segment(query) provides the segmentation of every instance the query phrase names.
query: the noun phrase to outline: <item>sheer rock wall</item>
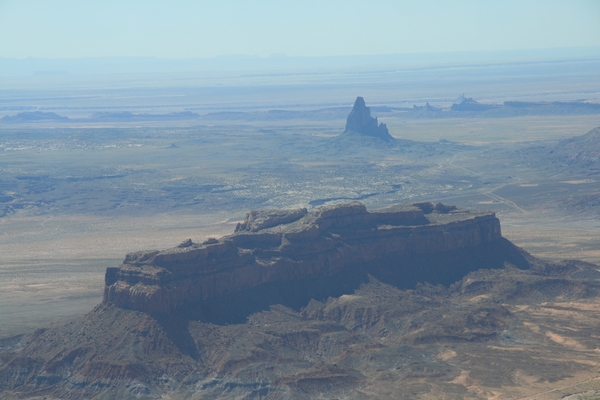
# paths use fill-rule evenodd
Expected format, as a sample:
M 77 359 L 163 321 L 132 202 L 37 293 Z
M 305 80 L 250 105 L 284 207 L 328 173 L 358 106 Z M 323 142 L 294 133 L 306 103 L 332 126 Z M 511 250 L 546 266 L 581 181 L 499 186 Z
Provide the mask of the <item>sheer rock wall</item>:
M 402 204 L 369 212 L 362 203 L 355 202 L 321 207 L 309 212 L 305 209 L 283 211 L 279 210 L 253 211 L 247 214 L 246 220 L 238 225 L 234 233 L 219 239 L 210 239 L 201 244 L 195 244 L 188 240 L 177 247 L 162 251 L 147 251 L 128 254 L 120 266 L 106 269 L 104 302 L 123 308 L 153 313 L 167 313 L 201 304 L 208 299 L 221 298 L 266 284 L 334 276 L 353 266 L 370 263 L 396 256 L 437 253 L 478 246 L 501 238 L 500 224 L 494 213 L 459 210 L 453 207 L 428 203 Z

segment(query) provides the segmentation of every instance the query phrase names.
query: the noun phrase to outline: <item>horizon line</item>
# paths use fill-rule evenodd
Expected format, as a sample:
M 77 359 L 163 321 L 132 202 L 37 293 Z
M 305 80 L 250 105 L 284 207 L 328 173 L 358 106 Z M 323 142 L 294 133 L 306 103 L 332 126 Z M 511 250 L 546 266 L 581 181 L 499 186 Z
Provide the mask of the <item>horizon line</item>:
M 193 56 L 171 57 L 164 57 L 153 55 L 117 55 L 95 56 L 65 57 L 42 57 L 30 56 L 22 58 L 18 57 L 8 57 L 0 55 L 0 59 L 5 60 L 27 61 L 30 60 L 89 60 L 112 59 L 144 59 L 163 60 L 167 61 L 172 60 L 200 60 L 239 59 L 281 60 L 288 59 L 321 59 L 344 58 L 357 58 L 380 57 L 413 56 L 465 54 L 493 54 L 506 53 L 541 52 L 578 51 L 597 51 L 600 58 L 600 46 L 563 46 L 561 47 L 547 47 L 531 48 L 511 49 L 477 50 L 436 51 L 416 52 L 392 53 L 362 54 L 328 55 L 289 55 L 282 53 L 274 53 L 268 56 L 264 56 L 253 54 L 241 54 L 237 53 L 209 56 Z

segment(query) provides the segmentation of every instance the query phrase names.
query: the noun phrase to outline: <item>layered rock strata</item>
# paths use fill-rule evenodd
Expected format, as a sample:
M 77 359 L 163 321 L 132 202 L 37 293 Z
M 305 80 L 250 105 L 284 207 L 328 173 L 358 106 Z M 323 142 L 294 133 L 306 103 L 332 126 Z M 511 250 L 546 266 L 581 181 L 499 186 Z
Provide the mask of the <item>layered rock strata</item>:
M 402 258 L 430 254 L 447 254 L 492 243 L 502 239 L 499 221 L 492 212 L 459 210 L 453 207 L 428 203 L 402 204 L 369 212 L 362 203 L 354 202 L 321 207 L 309 212 L 305 209 L 282 211 L 278 210 L 254 211 L 248 213 L 244 222 L 239 224 L 232 235 L 195 244 L 188 240 L 177 247 L 162 251 L 147 251 L 128 254 L 120 266 L 106 269 L 104 303 L 124 308 L 152 313 L 170 313 L 201 306 L 212 301 L 249 292 L 260 293 L 260 289 L 291 282 L 315 281 L 321 278 L 333 279 L 358 266 L 374 265 L 386 259 L 386 268 L 397 268 L 389 260 L 401 263 Z

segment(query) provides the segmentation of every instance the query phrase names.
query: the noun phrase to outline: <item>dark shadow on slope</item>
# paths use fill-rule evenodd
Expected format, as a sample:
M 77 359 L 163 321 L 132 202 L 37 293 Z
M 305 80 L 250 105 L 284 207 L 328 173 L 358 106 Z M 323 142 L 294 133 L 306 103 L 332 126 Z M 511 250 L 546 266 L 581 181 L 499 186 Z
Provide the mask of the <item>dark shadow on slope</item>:
M 344 294 L 351 294 L 363 284 L 369 282 L 370 276 L 401 289 L 410 289 L 421 283 L 439 284 L 449 286 L 473 271 L 481 269 L 499 269 L 509 263 L 521 269 L 529 269 L 530 265 L 526 258 L 525 253 L 506 239 L 502 238 L 476 247 L 443 252 L 392 257 L 368 264 L 355 265 L 336 275 L 305 280 L 273 282 L 230 295 L 205 300 L 201 305 L 189 307 L 180 311 L 184 318 L 219 324 L 227 324 L 244 323 L 249 315 L 269 309 L 271 305 L 278 304 L 298 310 L 307 305 L 311 299 L 325 301 L 330 297 L 338 297 Z
M 369 267 L 370 274 L 381 281 L 401 289 L 412 289 L 419 283 L 427 282 L 434 285 L 440 284 L 447 287 L 460 280 L 469 273 L 481 269 L 502 269 L 507 262 L 521 269 L 529 269 L 530 265 L 525 256 L 524 252 L 505 238 L 501 238 L 496 240 L 476 247 L 459 249 L 447 252 L 404 256 L 400 259 L 390 259 Z M 394 265 L 391 269 L 386 265 Z
M 189 320 L 180 315 L 164 314 L 154 314 L 153 317 L 161 326 L 170 340 L 178 349 L 181 353 L 189 356 L 196 361 L 200 361 L 200 354 L 192 337 L 188 329 Z

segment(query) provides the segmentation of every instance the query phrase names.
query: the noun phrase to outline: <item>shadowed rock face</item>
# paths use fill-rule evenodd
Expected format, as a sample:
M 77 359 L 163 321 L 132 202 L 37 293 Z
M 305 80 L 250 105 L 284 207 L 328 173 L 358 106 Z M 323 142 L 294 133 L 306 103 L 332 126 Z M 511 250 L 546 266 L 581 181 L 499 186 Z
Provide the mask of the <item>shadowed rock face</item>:
M 494 213 L 468 211 L 431 203 L 402 204 L 369 212 L 362 203 L 352 203 L 321 207 L 309 212 L 305 209 L 283 211 L 279 210 L 251 211 L 232 235 L 198 244 L 187 242 L 172 249 L 128 254 L 121 266 L 107 269 L 104 302 L 123 308 L 151 313 L 185 312 L 198 319 L 218 319 L 216 310 L 235 307 L 248 308 L 240 317 L 277 303 L 300 307 L 312 298 L 322 298 L 354 290 L 368 273 L 396 280 L 399 286 L 412 285 L 419 281 L 449 284 L 460 278 L 469 264 L 469 248 L 476 254 L 484 246 L 490 247 L 473 268 L 491 267 L 485 261 L 485 254 L 492 254 L 502 240 L 499 222 Z M 447 258 L 453 253 L 461 262 L 454 263 Z M 495 267 L 502 267 L 503 258 L 494 256 L 500 263 Z M 247 307 L 254 302 L 255 308 Z
M 347 119 L 346 127 L 343 135 L 355 135 L 375 137 L 387 141 L 393 141 L 394 139 L 390 134 L 385 124 L 379 124 L 376 118 L 371 117 L 370 108 L 366 107 L 364 99 L 361 97 L 357 97 L 352 110 Z

